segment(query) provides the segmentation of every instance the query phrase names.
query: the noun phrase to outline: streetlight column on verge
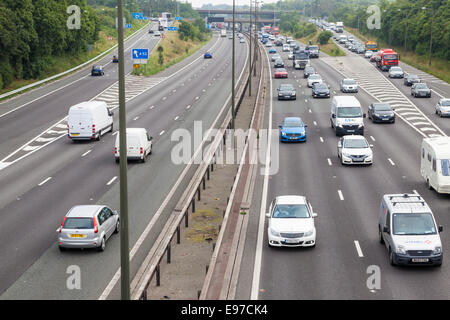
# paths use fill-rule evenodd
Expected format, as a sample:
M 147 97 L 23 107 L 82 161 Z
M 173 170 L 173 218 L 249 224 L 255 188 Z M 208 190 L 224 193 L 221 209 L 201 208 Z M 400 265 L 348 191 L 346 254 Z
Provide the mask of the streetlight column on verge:
M 434 17 L 435 13 L 433 4 L 431 4 L 432 14 L 432 18 L 430 30 L 430 37 L 429 54 L 429 61 L 428 66 L 431 66 L 431 62 L 432 46 L 432 39 L 433 31 Z M 422 7 L 422 10 L 427 10 L 427 7 Z
M 249 17 L 250 17 L 249 36 L 249 77 L 249 96 L 251 96 L 251 77 L 252 59 L 252 18 L 252 9 L 251 11 L 252 5 L 252 0 L 250 0 Z
M 235 0 L 233 0 L 233 7 L 232 28 L 232 96 L 231 115 L 231 129 L 234 129 L 235 106 Z

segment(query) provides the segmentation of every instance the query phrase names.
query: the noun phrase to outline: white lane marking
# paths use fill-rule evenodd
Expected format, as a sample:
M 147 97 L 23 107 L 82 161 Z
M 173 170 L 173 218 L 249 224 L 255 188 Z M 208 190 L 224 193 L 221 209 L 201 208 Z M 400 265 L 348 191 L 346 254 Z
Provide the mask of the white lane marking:
M 155 106 L 153 105 L 149 107 L 150 111 L 152 108 L 153 110 Z
M 163 101 L 167 99 L 167 97 L 163 97 L 162 99 Z
M 316 127 L 317 126 L 317 122 L 315 121 L 313 121 L 313 123 Z
M 80 156 L 83 157 L 84 157 L 92 151 L 92 149 L 91 149 L 87 151 Z
M 119 131 L 116 131 L 113 133 L 112 134 L 114 137 L 118 132 Z
M 185 108 L 187 109 L 190 109 L 191 105 L 189 105 Z
M 160 136 L 164 134 L 165 130 L 162 130 L 159 134 Z
M 324 140 L 322 137 L 321 138 L 320 136 L 320 140 L 323 144 Z
M 338 194 L 341 201 L 345 200 L 344 199 L 343 194 L 341 190 L 338 190 Z
M 359 241 L 355 240 L 354 241 L 354 242 L 358 255 L 360 258 L 364 257 L 362 250 L 360 246 Z
M 175 121 L 178 120 L 179 116 L 176 116 L 174 119 Z
M 312 113 L 312 110 L 311 109 L 307 110 L 310 112 L 308 113 Z
M 195 100 L 198 100 L 199 99 L 198 95 L 196 98 L 195 96 Z
M 392 164 L 390 165 L 395 166 L 395 164 L 390 157 L 389 159 L 388 157 L 388 161 Z
M 48 178 L 44 180 L 40 183 L 39 182 L 38 186 L 41 186 L 47 182 L 52 179 L 52 177 L 48 177 Z
M 115 176 L 105 185 L 109 185 L 108 186 L 112 184 L 117 178 L 117 176 Z
M 251 293 L 250 300 L 257 300 L 258 298 L 260 283 L 260 278 L 262 262 L 262 250 L 264 234 L 264 229 L 266 209 L 267 196 L 268 190 L 268 185 L 270 162 L 271 143 L 271 139 L 269 138 L 267 150 L 265 163 L 266 165 L 264 175 L 263 188 L 259 218 L 258 232 L 254 266 Z M 272 129 L 272 110 L 273 104 L 272 89 L 272 78 L 270 75 L 269 78 L 270 87 L 269 94 L 269 107 L 268 132 L 270 133 Z M 264 50 L 269 67 L 269 74 L 272 75 L 272 69 L 267 52 Z
M 133 120 L 135 121 L 139 119 L 139 116 L 136 116 Z
M 418 190 L 413 190 L 413 193 L 418 194 L 420 194 L 416 191 Z
M 327 158 L 327 159 L 329 166 L 332 166 L 332 163 L 330 158 Z
M 372 136 L 369 137 L 373 140 L 372 141 L 376 142 L 374 141 L 376 141 L 374 137 Z

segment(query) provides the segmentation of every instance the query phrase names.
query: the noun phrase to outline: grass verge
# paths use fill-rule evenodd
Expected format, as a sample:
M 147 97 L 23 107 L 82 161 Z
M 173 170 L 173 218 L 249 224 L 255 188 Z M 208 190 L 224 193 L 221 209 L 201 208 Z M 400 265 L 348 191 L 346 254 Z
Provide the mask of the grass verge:
M 393 46 L 388 44 L 384 41 L 377 38 L 377 37 L 361 34 L 358 30 L 353 28 L 345 27 L 346 31 L 350 32 L 365 42 L 369 40 L 377 42 L 379 48 L 391 48 L 400 54 L 400 60 L 424 72 L 431 74 L 436 77 L 439 78 L 448 83 L 450 83 L 450 61 L 444 59 L 432 57 L 432 61 L 431 66 L 428 66 L 428 62 L 429 56 L 419 55 L 411 51 L 407 51 L 406 54 L 403 54 L 403 47 Z
M 327 44 L 323 45 L 320 45 L 318 39 L 320 32 L 319 28 L 318 30 L 317 28 L 316 33 L 309 35 L 305 37 L 296 39 L 297 40 L 305 44 L 309 44 L 309 41 L 312 41 L 313 44 L 315 44 L 319 45 L 320 50 L 330 56 L 344 56 L 347 54 L 342 50 L 330 39 Z

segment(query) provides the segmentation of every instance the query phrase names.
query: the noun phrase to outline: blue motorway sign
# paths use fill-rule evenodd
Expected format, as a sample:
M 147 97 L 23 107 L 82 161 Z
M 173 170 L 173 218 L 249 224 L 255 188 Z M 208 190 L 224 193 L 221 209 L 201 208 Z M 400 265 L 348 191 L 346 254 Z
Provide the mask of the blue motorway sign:
M 130 24 L 125 24 L 125 28 L 127 29 L 131 29 L 132 27 L 132 25 Z
M 149 49 L 147 48 L 145 49 L 132 49 L 132 59 L 148 59 L 149 53 Z
M 182 20 L 182 17 L 174 17 L 174 20 Z
M 167 30 L 170 31 L 176 31 L 179 29 L 176 27 L 168 27 Z
M 144 17 L 143 20 L 146 20 L 144 21 L 148 20 L 148 17 Z
M 133 12 L 132 15 L 133 19 L 143 20 L 143 15 L 144 14 L 140 13 Z

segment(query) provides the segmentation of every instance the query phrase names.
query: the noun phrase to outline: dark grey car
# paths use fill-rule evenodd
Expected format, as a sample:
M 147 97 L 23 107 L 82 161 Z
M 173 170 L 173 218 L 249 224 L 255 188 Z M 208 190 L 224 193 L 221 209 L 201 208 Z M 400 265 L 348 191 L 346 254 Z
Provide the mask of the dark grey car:
M 274 63 L 274 68 L 281 68 L 285 67 L 284 63 L 282 59 L 276 59 Z
M 327 84 L 323 83 L 315 83 L 312 88 L 312 94 L 313 98 L 323 97 L 325 98 L 329 98 L 330 96 L 330 92 L 329 87 Z
M 313 67 L 307 66 L 306 66 L 304 70 L 304 78 L 308 78 L 310 75 L 315 73 L 315 69 Z
M 415 83 L 420 83 L 421 81 L 418 75 L 412 74 L 408 74 L 404 79 L 404 84 L 408 86 L 412 86 Z
M 291 84 L 281 84 L 277 90 L 278 92 L 278 100 L 296 100 L 296 91 L 293 85 Z
M 411 95 L 412 95 L 415 97 L 431 97 L 431 91 L 429 87 L 428 87 L 426 83 L 416 83 L 412 85 L 411 91 Z
M 368 118 L 371 119 L 373 123 L 378 122 L 383 122 L 394 123 L 395 121 L 395 115 L 394 110 L 389 103 L 373 103 L 369 106 L 368 111 Z

